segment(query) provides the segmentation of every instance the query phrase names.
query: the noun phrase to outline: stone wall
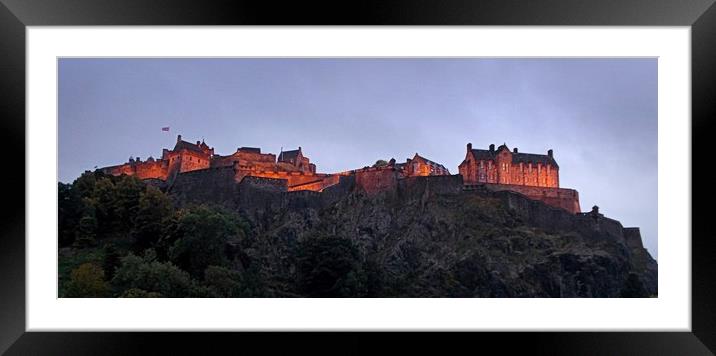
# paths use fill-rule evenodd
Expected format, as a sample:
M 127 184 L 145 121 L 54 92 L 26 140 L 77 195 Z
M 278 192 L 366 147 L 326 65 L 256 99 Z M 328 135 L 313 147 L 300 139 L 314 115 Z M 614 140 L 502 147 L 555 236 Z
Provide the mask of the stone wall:
M 528 198 L 524 195 L 507 190 L 497 191 L 485 189 L 480 193 L 498 198 L 509 208 L 515 212 L 520 218 L 532 225 L 550 232 L 557 231 L 575 231 L 586 238 L 601 239 L 607 238 L 620 244 L 629 249 L 641 249 L 641 238 L 636 228 L 624 228 L 619 221 L 605 217 L 600 214 L 583 213 L 579 214 L 573 214 L 563 209 L 550 206 L 541 201 Z
M 387 191 L 395 191 L 397 188 L 399 173 L 395 168 L 391 167 L 385 168 L 367 168 L 360 170 L 356 170 L 354 174 L 355 176 L 356 189 L 364 192 L 369 195 L 373 195 Z
M 192 171 L 177 174 L 173 181 L 167 189 L 177 203 L 181 204 L 194 203 L 213 203 L 233 208 L 238 206 L 238 186 L 234 180 L 234 172 L 232 167 L 225 167 Z
M 167 161 L 158 160 L 156 161 L 133 162 L 120 165 L 102 168 L 102 171 L 107 174 L 118 176 L 123 174 L 137 177 L 140 179 L 157 179 L 166 180 L 168 169 Z
M 463 179 L 461 175 L 444 175 L 442 176 L 424 176 L 408 177 L 398 180 L 398 190 L 400 194 L 421 194 L 426 192 L 440 194 L 459 194 L 463 189 Z
M 531 199 L 539 200 L 551 206 L 563 209 L 571 213 L 575 214 L 580 212 L 579 198 L 577 190 L 561 188 L 535 187 L 516 185 L 492 184 L 484 184 L 485 188 L 494 191 L 512 191 L 523 195 Z

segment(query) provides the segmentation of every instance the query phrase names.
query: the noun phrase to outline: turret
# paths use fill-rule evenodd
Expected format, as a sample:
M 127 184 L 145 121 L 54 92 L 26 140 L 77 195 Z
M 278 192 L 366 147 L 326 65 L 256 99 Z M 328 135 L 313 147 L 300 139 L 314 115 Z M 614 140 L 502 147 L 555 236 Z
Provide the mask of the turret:
M 518 153 L 518 148 L 516 147 L 514 148 L 513 149 L 513 153 L 516 153 L 514 154 Z
M 495 145 L 494 144 L 490 144 L 489 149 L 491 152 L 494 152 L 495 148 Z

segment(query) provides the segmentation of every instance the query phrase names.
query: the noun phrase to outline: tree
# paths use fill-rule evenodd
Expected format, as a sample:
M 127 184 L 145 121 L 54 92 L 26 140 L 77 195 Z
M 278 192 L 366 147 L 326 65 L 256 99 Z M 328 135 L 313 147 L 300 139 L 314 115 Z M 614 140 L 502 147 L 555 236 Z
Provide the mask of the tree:
M 305 238 L 299 244 L 297 261 L 298 283 L 298 290 L 308 297 L 362 297 L 366 291 L 366 276 L 362 268 L 358 249 L 350 240 L 336 237 Z
M 377 160 L 373 167 L 384 167 L 388 165 L 388 162 L 384 160 L 380 159 L 382 160 Z
M 76 189 L 70 184 L 58 183 L 58 242 L 60 247 L 70 246 L 74 241 L 78 224 L 82 214 L 83 206 L 82 201 Z
M 191 209 L 179 218 L 176 230 L 176 239 L 169 251 L 169 259 L 196 278 L 201 278 L 209 265 L 226 266 L 229 260 L 226 255 L 227 243 L 238 240 L 243 236 L 243 232 L 239 227 L 239 223 L 232 215 L 204 206 L 200 206 Z
M 107 279 L 110 280 L 113 278 L 115 273 L 121 262 L 119 253 L 113 245 L 107 245 L 105 248 L 105 256 L 103 262 L 103 268 L 105 272 Z
M 149 185 L 146 190 L 140 194 L 137 211 L 133 226 L 132 235 L 134 238 L 136 250 L 141 250 L 155 246 L 163 234 L 166 223 L 172 212 L 172 207 L 171 202 L 167 196 L 157 188 Z
M 110 178 L 101 178 L 96 182 L 93 194 L 84 199 L 85 206 L 92 205 L 95 207 L 96 213 L 96 217 L 98 224 L 98 231 L 103 232 L 107 232 L 116 230 L 119 224 L 118 222 L 116 208 L 116 187 Z
M 79 221 L 76 236 L 74 242 L 74 246 L 82 248 L 85 247 L 94 246 L 96 243 L 97 230 L 98 226 L 97 220 L 95 216 L 95 212 L 94 208 L 90 206 L 86 210 L 82 217 Z
M 145 189 L 145 185 L 141 180 L 134 176 L 120 176 L 116 185 L 116 196 L 115 205 L 120 231 L 131 231 L 133 221 L 136 217 L 139 205 L 140 196 Z
M 142 289 L 136 288 L 130 288 L 122 293 L 119 297 L 122 298 L 160 298 L 163 296 L 159 293 L 155 292 L 148 292 Z
M 96 177 L 94 173 L 90 172 L 85 172 L 72 183 L 72 187 L 77 190 L 78 193 L 81 198 L 90 197 L 94 195 L 95 188 L 96 184 Z
M 205 271 L 204 278 L 204 282 L 207 287 L 209 296 L 214 297 L 237 297 L 241 296 L 241 276 L 239 272 L 227 269 L 227 268 L 216 266 L 209 266 Z
M 187 272 L 183 271 L 171 263 L 149 262 L 142 258 L 131 254 L 121 259 L 122 265 L 116 272 L 112 282 L 113 287 L 122 294 L 131 289 L 140 289 L 149 292 L 155 292 L 160 294 L 165 297 L 187 297 L 197 295 L 197 287 Z
M 91 263 L 84 263 L 71 272 L 71 278 L 67 286 L 66 297 L 105 297 L 109 296 L 109 287 L 104 278 L 104 271 L 99 267 Z

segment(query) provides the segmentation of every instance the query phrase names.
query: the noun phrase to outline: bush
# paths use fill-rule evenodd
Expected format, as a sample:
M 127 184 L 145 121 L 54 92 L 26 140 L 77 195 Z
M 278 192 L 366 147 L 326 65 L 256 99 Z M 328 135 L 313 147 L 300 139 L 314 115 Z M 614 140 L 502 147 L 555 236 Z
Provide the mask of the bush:
M 71 278 L 68 284 L 65 297 L 105 297 L 109 296 L 109 286 L 104 280 L 104 271 L 99 267 L 91 263 L 86 263 L 81 265 L 76 269 L 71 272 Z
M 132 288 L 123 292 L 119 297 L 122 298 L 160 298 L 162 297 L 160 293 L 154 292 L 148 292 L 142 289 L 136 288 Z
M 74 241 L 73 245 L 80 248 L 85 247 L 93 246 L 96 244 L 97 228 L 98 224 L 93 212 L 89 212 L 84 215 L 79 221 L 77 231 L 77 235 Z
M 140 257 L 130 254 L 122 259 L 122 264 L 112 280 L 112 284 L 116 290 L 125 292 L 131 289 L 140 289 L 150 292 L 156 292 L 166 297 L 184 297 L 196 295 L 197 292 L 195 284 L 187 272 L 183 271 L 176 266 L 170 263 L 150 262 Z
M 226 268 L 217 266 L 209 266 L 205 271 L 204 280 L 209 296 L 222 298 L 239 297 L 241 296 L 241 276 L 239 272 L 230 270 Z
M 318 238 L 307 238 L 299 243 L 297 263 L 298 281 L 298 290 L 310 297 L 362 297 L 366 291 L 366 276 L 362 268 L 357 248 L 350 240 L 330 237 L 320 237 Z

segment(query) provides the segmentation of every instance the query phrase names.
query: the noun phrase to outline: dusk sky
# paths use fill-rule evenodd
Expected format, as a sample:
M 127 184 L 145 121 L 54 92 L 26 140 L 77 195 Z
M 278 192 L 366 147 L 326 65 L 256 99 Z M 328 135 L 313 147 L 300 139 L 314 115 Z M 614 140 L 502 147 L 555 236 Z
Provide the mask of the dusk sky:
M 403 161 L 416 153 L 443 164 L 455 175 L 470 141 L 476 149 L 506 143 L 510 149 L 518 147 L 520 152 L 545 154 L 551 148 L 560 167 L 560 187 L 578 189 L 582 211 L 588 211 L 595 203 L 606 216 L 621 221 L 624 226 L 640 226 L 646 249 L 657 258 L 657 59 L 505 59 L 449 58 L 303 59 L 276 58 L 270 59 L 59 59 L 59 181 L 71 182 L 86 170 L 126 162 L 130 156 L 161 158 L 162 148 L 173 148 L 178 133 L 189 142 L 203 139 L 219 154 L 231 154 L 240 146 L 261 147 L 262 151 L 275 153 L 300 147 L 319 172 L 329 173 L 364 167 L 379 159 Z

